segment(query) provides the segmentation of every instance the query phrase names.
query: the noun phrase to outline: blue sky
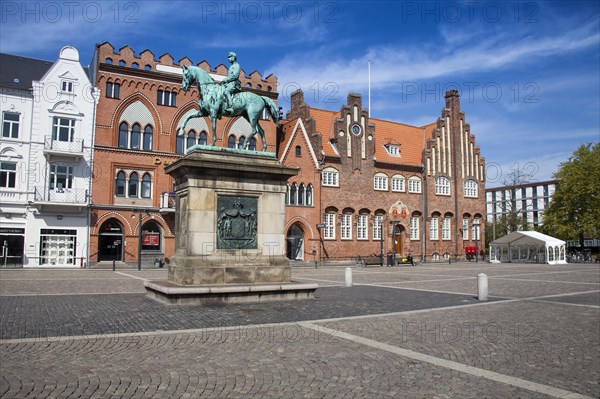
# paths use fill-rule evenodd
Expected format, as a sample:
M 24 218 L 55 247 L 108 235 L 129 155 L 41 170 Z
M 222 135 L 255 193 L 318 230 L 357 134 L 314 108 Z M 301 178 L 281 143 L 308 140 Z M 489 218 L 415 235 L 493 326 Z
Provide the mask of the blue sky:
M 527 173 L 532 181 L 549 180 L 558 167 L 581 144 L 600 140 L 600 7 L 597 1 L 480 1 L 244 1 L 165 2 L 159 1 L 34 2 L 2 1 L 1 6 L 0 51 L 45 59 L 55 60 L 62 45 L 70 44 L 79 48 L 83 65 L 90 63 L 95 43 L 110 41 L 117 49 L 128 44 L 138 53 L 149 48 L 157 57 L 168 51 L 177 61 L 187 55 L 195 64 L 205 59 L 213 66 L 227 62 L 226 55 L 229 50 L 236 50 L 241 65 L 247 73 L 257 70 L 265 77 L 272 73 L 279 77 L 280 104 L 287 112 L 291 92 L 300 87 L 305 91 L 305 100 L 315 107 L 338 111 L 350 91 L 363 94 L 363 105 L 368 106 L 368 62 L 371 62 L 371 113 L 373 117 L 420 125 L 432 122 L 439 116 L 447 89 L 458 88 L 461 93 L 461 106 L 488 164 L 488 187 L 499 186 L 510 171 L 519 168 Z

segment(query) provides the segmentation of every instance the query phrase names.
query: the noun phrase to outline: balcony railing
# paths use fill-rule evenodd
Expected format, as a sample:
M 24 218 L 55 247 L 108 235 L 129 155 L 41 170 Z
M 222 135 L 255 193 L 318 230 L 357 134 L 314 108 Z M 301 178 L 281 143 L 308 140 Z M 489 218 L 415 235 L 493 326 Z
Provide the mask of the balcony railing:
M 84 146 L 84 139 L 76 139 L 71 142 L 57 140 L 53 140 L 52 136 L 46 136 L 44 140 L 44 152 L 57 153 L 66 155 L 70 154 L 80 156 L 83 154 Z
M 173 192 L 163 192 L 160 198 L 160 208 L 161 212 L 174 212 L 175 210 L 175 193 Z
M 42 187 L 35 187 L 35 202 L 50 202 L 58 204 L 65 204 L 84 205 L 87 203 L 88 195 L 88 191 L 84 189 L 70 189 L 66 188 L 58 189 L 50 189 Z

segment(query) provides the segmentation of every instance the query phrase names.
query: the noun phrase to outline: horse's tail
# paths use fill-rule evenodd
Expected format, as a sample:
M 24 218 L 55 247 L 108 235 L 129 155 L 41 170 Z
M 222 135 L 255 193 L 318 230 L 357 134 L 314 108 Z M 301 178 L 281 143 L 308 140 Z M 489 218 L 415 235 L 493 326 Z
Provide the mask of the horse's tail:
M 269 109 L 269 111 L 275 123 L 279 123 L 279 110 L 277 106 L 272 99 L 269 98 L 264 96 L 261 96 L 261 97 Z

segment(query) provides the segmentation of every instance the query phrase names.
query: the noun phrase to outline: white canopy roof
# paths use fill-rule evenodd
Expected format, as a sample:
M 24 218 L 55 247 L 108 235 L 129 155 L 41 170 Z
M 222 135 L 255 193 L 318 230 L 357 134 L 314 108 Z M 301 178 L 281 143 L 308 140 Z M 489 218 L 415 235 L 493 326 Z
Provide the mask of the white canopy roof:
M 533 243 L 538 244 L 544 244 L 547 246 L 554 246 L 565 245 L 566 242 L 558 239 L 538 232 L 532 231 L 516 231 L 492 241 L 490 245 L 506 244 L 511 245 L 528 244 Z

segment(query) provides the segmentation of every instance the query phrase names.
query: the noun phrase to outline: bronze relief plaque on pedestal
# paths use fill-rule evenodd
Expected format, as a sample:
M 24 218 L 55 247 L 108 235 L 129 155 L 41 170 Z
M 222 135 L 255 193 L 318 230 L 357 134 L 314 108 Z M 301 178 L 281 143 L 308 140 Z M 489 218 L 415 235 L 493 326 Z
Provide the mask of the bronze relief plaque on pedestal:
M 217 218 L 217 249 L 257 249 L 257 207 L 258 199 L 255 197 L 231 196 L 218 196 L 217 201 L 217 207 L 218 211 Z

